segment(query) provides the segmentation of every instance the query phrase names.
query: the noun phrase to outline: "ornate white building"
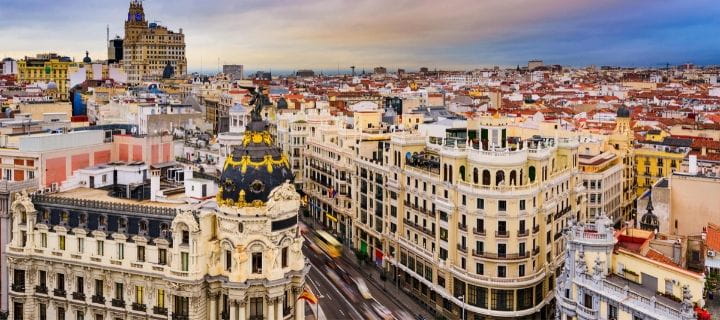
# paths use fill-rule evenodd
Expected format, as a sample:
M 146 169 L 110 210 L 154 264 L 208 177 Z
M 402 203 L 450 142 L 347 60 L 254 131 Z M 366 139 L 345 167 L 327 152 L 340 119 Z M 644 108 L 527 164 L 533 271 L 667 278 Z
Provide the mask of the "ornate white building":
M 662 257 L 658 251 L 648 246 L 653 232 L 636 229 L 623 230 L 616 233 L 612 226 L 614 222 L 602 213 L 594 222 L 586 224 L 570 224 L 566 232 L 567 244 L 564 268 L 558 278 L 555 295 L 557 299 L 556 319 L 568 320 L 581 319 L 624 319 L 645 320 L 652 319 L 661 320 L 668 319 L 685 320 L 696 319 L 693 304 L 703 305 L 702 292 L 704 284 L 704 276 L 684 269 Z
M 304 319 L 303 303 L 296 303 L 304 287 L 305 276 L 309 269 L 301 250 L 303 238 L 298 232 L 297 219 L 300 198 L 291 182 L 292 177 L 286 156 L 273 145 L 266 123 L 255 113 L 242 144 L 226 160 L 217 197 L 198 204 L 141 202 L 112 197 L 107 190 L 80 188 L 50 195 L 19 194 L 11 207 L 13 234 L 7 250 L 11 280 L 9 319 L 228 319 L 232 320 L 279 319 Z

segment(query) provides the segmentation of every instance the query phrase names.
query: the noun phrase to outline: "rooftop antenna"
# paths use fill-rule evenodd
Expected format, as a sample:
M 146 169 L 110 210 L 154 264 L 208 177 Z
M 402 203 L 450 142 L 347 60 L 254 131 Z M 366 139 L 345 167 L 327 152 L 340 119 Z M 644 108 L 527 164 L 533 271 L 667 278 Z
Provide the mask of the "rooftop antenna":
M 109 44 L 109 24 L 107 24 L 106 27 L 106 45 Z

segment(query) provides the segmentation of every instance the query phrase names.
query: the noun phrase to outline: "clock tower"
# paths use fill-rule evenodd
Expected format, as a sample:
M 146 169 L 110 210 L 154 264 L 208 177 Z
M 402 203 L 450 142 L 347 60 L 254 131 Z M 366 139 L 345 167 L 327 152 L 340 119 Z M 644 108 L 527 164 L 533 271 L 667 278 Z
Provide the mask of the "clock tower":
M 127 18 L 125 22 L 125 40 L 129 39 L 132 40 L 137 39 L 143 30 L 147 28 L 148 24 L 145 17 L 143 6 L 141 0 L 131 0 L 129 8 Z

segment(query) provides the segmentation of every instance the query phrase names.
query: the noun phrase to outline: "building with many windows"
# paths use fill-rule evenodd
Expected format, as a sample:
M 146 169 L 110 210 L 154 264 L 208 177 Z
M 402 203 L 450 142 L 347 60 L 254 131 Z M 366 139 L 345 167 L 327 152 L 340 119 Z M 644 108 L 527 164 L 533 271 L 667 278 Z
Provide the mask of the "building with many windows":
M 216 197 L 199 202 L 190 200 L 187 195 L 170 196 L 160 189 L 160 170 L 151 170 L 151 200 L 134 200 L 123 198 L 115 183 L 103 189 L 80 187 L 57 193 L 28 195 L 22 192 L 11 205 L 12 236 L 6 249 L 11 277 L 9 307 L 10 319 L 125 319 L 132 318 L 155 319 L 270 319 L 304 319 L 303 302 L 295 304 L 303 290 L 305 276 L 308 271 L 301 249 L 303 239 L 298 232 L 297 220 L 300 198 L 291 182 L 292 177 L 286 156 L 274 146 L 266 123 L 257 116 L 247 126 L 244 141 L 226 160 Z M 151 201 L 162 193 L 164 202 Z
M 593 218 L 604 211 L 615 223 L 620 223 L 624 221 L 621 208 L 622 202 L 623 173 L 624 167 L 622 160 L 616 153 L 606 151 L 602 151 L 600 141 L 587 139 L 581 142 L 581 150 L 579 156 L 579 167 L 582 177 L 582 182 L 587 191 L 587 215 L 585 219 Z
M 567 231 L 567 249 L 563 271 L 559 277 L 556 290 L 557 309 L 557 319 L 662 319 L 685 320 L 696 319 L 695 305 L 702 307 L 705 278 L 703 274 L 690 271 L 682 267 L 682 261 L 663 255 L 663 240 L 655 239 L 653 231 L 634 229 L 624 229 L 617 232 L 612 228 L 613 222 L 602 213 L 591 223 L 571 224 Z
M 125 22 L 125 36 L 123 40 L 123 54 L 122 63 L 127 74 L 128 84 L 139 84 L 145 81 L 156 81 L 163 78 L 163 72 L 169 64 L 172 68 L 175 76 L 184 76 L 187 71 L 187 61 L 185 55 L 185 39 L 182 30 L 175 32 L 155 23 L 148 23 L 143 8 L 142 1 L 131 0 L 127 18 Z
M 304 153 L 306 178 L 305 191 L 309 197 L 310 212 L 355 249 L 368 255 L 410 293 L 446 317 L 459 318 L 464 307 L 468 318 L 540 318 L 549 316 L 556 271 L 562 261 L 564 243 L 561 232 L 570 217 L 584 219 L 586 200 L 578 169 L 578 140 L 539 136 L 524 140 L 510 137 L 506 130 L 509 120 L 498 116 L 481 116 L 469 119 L 457 118 L 428 125 L 421 123 L 419 131 L 392 131 L 381 123 L 381 112 L 353 112 L 351 126 L 319 126 L 308 139 L 308 148 Z

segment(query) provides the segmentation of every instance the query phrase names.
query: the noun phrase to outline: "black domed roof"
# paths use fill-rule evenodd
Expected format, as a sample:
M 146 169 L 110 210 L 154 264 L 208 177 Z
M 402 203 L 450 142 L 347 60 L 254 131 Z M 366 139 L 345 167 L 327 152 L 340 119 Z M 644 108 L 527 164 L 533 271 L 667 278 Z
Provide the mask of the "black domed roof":
M 621 106 L 617 111 L 616 116 L 618 117 L 625 118 L 629 118 L 630 116 L 630 110 L 625 107 L 626 106 Z
M 91 63 L 92 61 L 93 60 L 89 57 L 89 53 L 90 52 L 86 51 L 86 55 L 83 59 L 83 63 Z
M 252 121 L 247 125 L 242 144 L 236 147 L 232 153 L 226 159 L 220 178 L 220 187 L 217 198 L 219 205 L 238 206 L 244 206 L 248 205 L 259 206 L 266 202 L 270 193 L 273 189 L 294 178 L 290 168 L 288 158 L 283 154 L 281 149 L 274 145 L 272 136 L 269 131 L 269 124 L 260 118 L 259 111 L 254 111 Z M 264 105 L 265 100 L 258 98 L 258 104 Z
M 174 70 L 173 66 L 172 66 L 170 61 L 167 61 L 167 62 L 163 70 L 163 79 L 169 79 L 173 77 L 175 71 Z
M 648 203 L 646 209 L 647 212 L 641 217 L 640 223 L 641 229 L 651 231 L 659 230 L 659 221 L 657 216 L 653 212 L 654 209 L 652 203 L 652 194 L 650 193 L 648 197 Z

